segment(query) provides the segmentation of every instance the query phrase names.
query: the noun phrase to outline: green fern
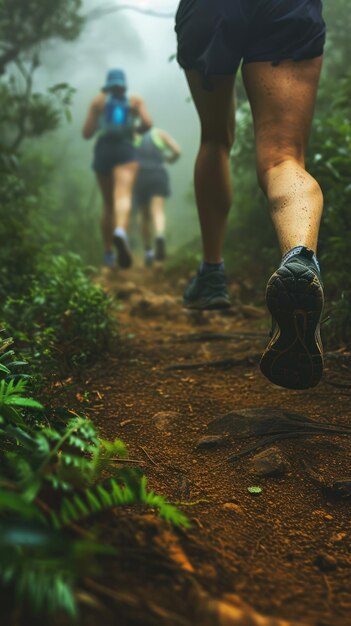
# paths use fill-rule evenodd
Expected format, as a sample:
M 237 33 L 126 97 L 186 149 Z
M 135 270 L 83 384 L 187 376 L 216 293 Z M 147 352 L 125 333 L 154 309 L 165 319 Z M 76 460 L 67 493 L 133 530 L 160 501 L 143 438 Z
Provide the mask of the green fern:
M 74 618 L 77 612 L 73 589 L 79 578 L 89 572 L 96 573 L 96 555 L 115 553 L 111 548 L 94 543 L 75 541 L 65 535 L 65 528 L 82 521 L 115 507 L 130 505 L 156 508 L 162 518 L 173 525 L 187 527 L 189 523 L 186 517 L 162 497 L 147 489 L 147 482 L 140 469 L 127 467 L 128 453 L 122 440 L 109 441 L 99 438 L 93 423 L 84 417 L 74 415 L 61 409 L 58 420 L 49 421 L 40 403 L 28 396 L 28 379 L 16 374 L 16 368 L 24 365 L 24 361 L 16 361 L 12 350 L 5 350 L 0 338 L 0 445 L 2 452 L 0 463 L 0 585 L 15 591 L 18 607 L 30 607 L 32 614 L 43 617 L 63 611 Z M 59 503 L 52 511 L 52 501 Z M 120 460 L 125 461 L 121 468 Z
M 116 506 L 135 505 L 145 505 L 153 508 L 157 508 L 161 517 L 167 522 L 179 527 L 190 528 L 190 523 L 186 516 L 175 507 L 167 502 L 164 497 L 157 495 L 152 491 L 147 491 L 147 478 L 143 476 L 136 482 L 134 474 L 132 481 L 123 484 L 119 484 L 112 478 L 102 484 L 98 484 L 93 488 L 88 488 L 78 495 L 64 497 L 62 501 L 60 509 L 52 514 L 50 522 L 53 527 L 58 529 L 68 525 L 72 522 L 77 522 L 107 510 Z M 131 477 L 134 470 L 130 470 Z

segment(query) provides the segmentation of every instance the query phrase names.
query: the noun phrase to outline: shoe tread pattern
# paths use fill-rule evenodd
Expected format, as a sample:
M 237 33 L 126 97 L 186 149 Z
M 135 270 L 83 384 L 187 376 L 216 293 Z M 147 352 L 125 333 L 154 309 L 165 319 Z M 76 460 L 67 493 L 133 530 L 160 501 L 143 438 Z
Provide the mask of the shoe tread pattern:
M 323 357 L 319 329 L 320 320 L 324 304 L 323 291 L 317 274 L 304 264 L 296 260 L 288 263 L 277 270 L 268 282 L 266 294 L 267 305 L 276 323 L 275 332 L 261 360 L 260 366 L 263 373 L 270 381 L 280 386 L 291 389 L 305 389 L 316 386 L 321 379 L 323 368 Z

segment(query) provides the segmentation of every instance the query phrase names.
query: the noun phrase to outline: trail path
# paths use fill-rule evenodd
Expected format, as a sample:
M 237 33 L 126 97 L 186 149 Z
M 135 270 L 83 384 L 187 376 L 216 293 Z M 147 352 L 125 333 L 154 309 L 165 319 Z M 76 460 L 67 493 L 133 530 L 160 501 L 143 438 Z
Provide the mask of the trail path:
M 161 271 L 137 269 L 103 277 L 100 282 L 123 304 L 119 314 L 121 342 L 116 345 L 112 354 L 90 372 L 84 388 L 90 388 L 90 410 L 106 438 L 121 437 L 127 445 L 132 459 L 140 460 L 152 487 L 180 506 L 192 520 L 190 532 L 165 532 L 149 513 L 135 513 L 133 530 L 125 512 L 125 530 L 107 528 L 110 537 L 127 549 L 120 555 L 124 566 L 106 574 L 105 584 L 112 588 L 139 589 L 144 601 L 144 618 L 140 618 L 141 605 L 132 607 L 133 601 L 126 602 L 135 617 L 120 624 L 222 624 L 246 626 L 257 624 L 248 613 L 238 621 L 226 621 L 209 613 L 208 603 L 203 619 L 196 617 L 189 589 L 193 583 L 216 599 L 234 593 L 262 614 L 315 626 L 348 626 L 351 618 L 351 545 L 350 486 L 351 437 L 331 434 L 287 439 L 275 443 L 266 463 L 273 463 L 274 476 L 261 476 L 262 459 L 252 454 L 233 462 L 227 458 L 263 438 L 247 432 L 268 417 L 277 417 L 278 422 L 291 412 L 321 422 L 351 426 L 349 365 L 341 358 L 328 358 L 324 381 L 315 390 L 300 392 L 285 391 L 268 383 L 258 371 L 258 358 L 267 340 L 267 315 L 264 309 L 241 305 L 236 289 L 233 309 L 227 313 L 190 313 L 181 308 L 182 280 L 170 284 Z M 152 562 L 151 551 L 155 546 L 161 550 L 159 564 Z M 161 558 L 162 549 L 174 565 L 176 573 Z M 146 555 L 143 561 L 131 558 L 137 549 Z M 258 494 L 251 493 L 248 489 L 257 486 L 263 490 Z M 234 411 L 236 416 L 219 420 Z M 334 380 L 346 386 L 334 387 Z M 340 478 L 346 483 L 334 485 Z

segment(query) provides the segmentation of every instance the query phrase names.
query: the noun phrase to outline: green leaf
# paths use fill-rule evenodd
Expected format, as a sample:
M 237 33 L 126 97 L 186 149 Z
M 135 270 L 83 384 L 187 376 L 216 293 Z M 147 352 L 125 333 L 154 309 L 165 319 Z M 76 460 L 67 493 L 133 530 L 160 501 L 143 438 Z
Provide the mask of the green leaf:
M 37 409 L 42 410 L 44 409 L 43 405 L 37 401 L 30 398 L 26 398 L 20 397 L 14 396 L 16 397 L 11 397 L 4 402 L 7 406 L 18 406 L 28 408 L 33 408 Z
M 22 496 L 18 494 L 6 491 L 0 491 L 0 510 L 15 513 L 22 515 L 26 519 L 36 519 L 40 521 L 44 521 L 45 519 L 43 515 L 35 505 L 31 503 L 26 502 Z
M 262 493 L 262 488 L 258 486 L 252 486 L 248 487 L 248 492 L 253 495 L 257 495 Z

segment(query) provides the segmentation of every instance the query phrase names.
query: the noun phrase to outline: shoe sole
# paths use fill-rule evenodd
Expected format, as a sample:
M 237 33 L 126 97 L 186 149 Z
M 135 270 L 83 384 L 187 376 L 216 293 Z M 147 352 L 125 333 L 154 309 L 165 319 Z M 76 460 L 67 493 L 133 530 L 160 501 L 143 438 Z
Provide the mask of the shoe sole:
M 184 307 L 188 309 L 203 310 L 219 310 L 226 309 L 231 307 L 231 302 L 226 299 L 226 298 L 222 296 L 214 297 L 205 300 L 203 299 L 190 303 L 183 302 Z
M 133 263 L 132 256 L 129 249 L 128 244 L 123 237 L 116 236 L 112 239 L 117 250 L 117 254 L 118 266 L 123 269 L 127 269 L 131 267 Z
M 278 328 L 261 359 L 260 366 L 262 373 L 274 384 L 290 389 L 307 389 L 315 386 L 320 382 L 323 371 L 323 353 L 319 330 L 324 301 L 323 290 L 316 274 L 304 266 L 299 269 L 288 264 L 276 270 L 267 285 L 266 296 L 267 307 L 277 323 Z

